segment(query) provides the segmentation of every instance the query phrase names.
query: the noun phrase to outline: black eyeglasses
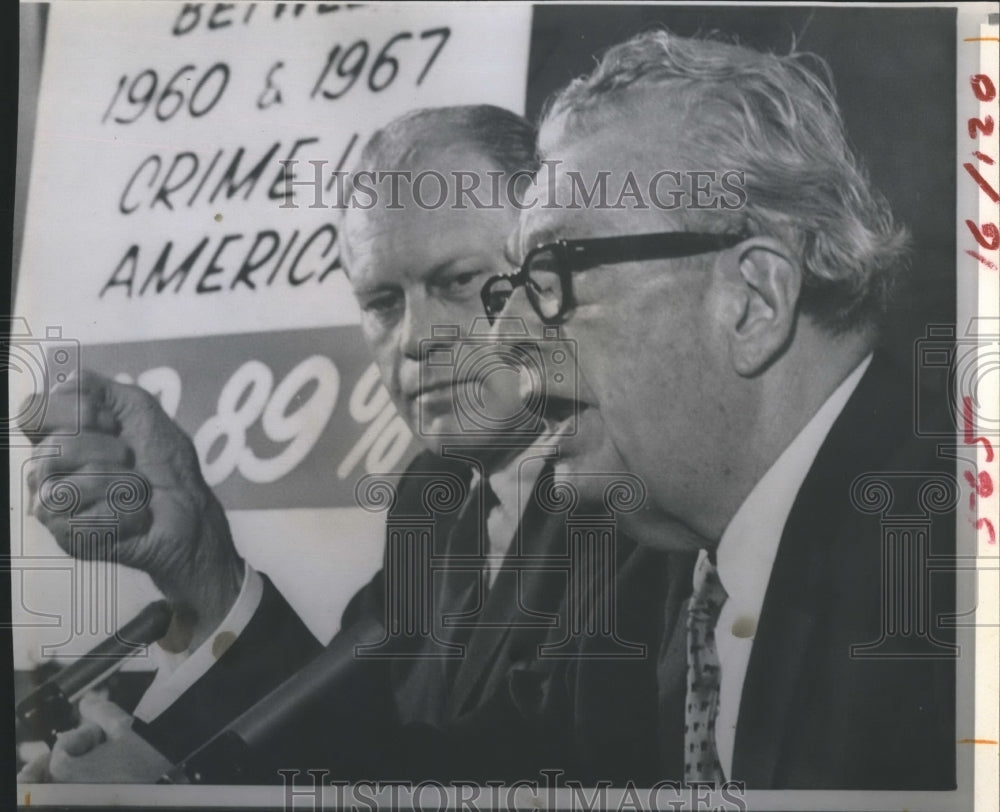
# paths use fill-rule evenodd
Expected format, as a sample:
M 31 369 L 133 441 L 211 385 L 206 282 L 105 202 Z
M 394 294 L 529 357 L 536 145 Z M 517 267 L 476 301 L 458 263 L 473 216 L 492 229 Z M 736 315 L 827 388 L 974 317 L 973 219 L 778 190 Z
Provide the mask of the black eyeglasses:
M 747 239 L 747 234 L 721 234 L 686 232 L 659 232 L 645 234 L 562 240 L 540 245 L 528 252 L 517 274 L 492 276 L 484 285 L 480 295 L 491 323 L 501 311 L 516 288 L 523 285 L 530 303 L 544 325 L 560 324 L 575 305 L 572 292 L 571 273 L 601 265 L 658 259 L 683 258 L 727 249 Z

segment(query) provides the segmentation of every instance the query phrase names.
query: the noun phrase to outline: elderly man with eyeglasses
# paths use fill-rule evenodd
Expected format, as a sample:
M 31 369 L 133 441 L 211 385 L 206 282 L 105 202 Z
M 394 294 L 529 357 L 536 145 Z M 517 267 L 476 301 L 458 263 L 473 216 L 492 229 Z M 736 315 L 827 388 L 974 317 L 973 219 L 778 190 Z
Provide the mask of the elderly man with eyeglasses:
M 392 400 L 426 448 L 396 481 L 383 567 L 350 601 L 337 634 L 319 664 L 305 665 L 323 650 L 266 575 L 246 566 L 236 553 L 222 507 L 203 481 L 189 442 L 148 394 L 89 373 L 83 383 L 87 431 L 55 464 L 65 471 L 94 464 L 140 471 L 154 484 L 154 509 L 125 534 L 120 561 L 146 570 L 175 605 L 172 654 L 135 710 L 135 719 L 107 701 L 82 701 L 83 725 L 62 735 L 53 752 L 26 766 L 21 781 L 151 782 L 196 751 L 183 776 L 199 783 L 281 783 L 280 768 L 325 769 L 337 780 L 427 779 L 540 780 L 543 769 L 592 783 L 603 780 L 646 782 L 656 778 L 656 653 L 663 623 L 658 603 L 669 575 L 666 557 L 615 532 L 615 505 L 622 506 L 620 461 L 587 471 L 568 488 L 552 486 L 551 457 L 556 450 L 527 410 L 523 427 L 509 397 L 481 386 L 473 374 L 489 336 L 469 335 L 477 320 L 485 322 L 479 295 L 484 281 L 506 267 L 503 241 L 516 222 L 515 199 L 491 201 L 490 206 L 422 206 L 405 183 L 394 190 L 389 176 L 374 204 L 347 208 L 341 224 L 344 266 L 361 311 L 361 330 Z M 513 177 L 533 171 L 535 128 L 507 110 L 483 105 L 422 109 L 399 117 L 374 134 L 362 152 L 359 171 L 436 174 L 447 181 Z M 243 749 L 199 750 L 214 734 L 249 708 L 272 720 L 267 692 L 298 674 L 323 674 L 323 690 L 300 693 L 275 731 Z M 530 352 L 545 373 L 548 355 L 567 350 L 523 346 L 519 338 L 509 344 L 511 354 Z M 59 516 L 40 510 L 40 517 L 63 541 L 68 528 Z M 642 490 L 626 497 L 630 510 L 642 507 Z M 484 373 L 504 371 L 483 354 Z M 549 374 L 573 381 L 569 364 Z M 366 643 L 368 656 L 355 654 L 357 642 Z M 472 362 L 456 360 L 466 350 Z
M 955 786 L 955 650 L 942 618 L 953 606 L 954 572 L 917 583 L 909 620 L 920 633 L 900 635 L 898 593 L 886 593 L 883 578 L 901 583 L 927 553 L 946 556 L 954 545 L 954 504 L 927 502 L 924 487 L 947 486 L 955 471 L 913 434 L 914 386 L 879 347 L 879 330 L 905 259 L 908 238 L 852 153 L 833 93 L 796 55 L 779 56 L 710 38 L 683 38 L 658 30 L 611 48 L 591 75 L 574 81 L 553 100 L 540 126 L 540 154 L 555 169 L 540 174 L 536 200 L 526 202 L 512 250 L 522 257 L 520 272 L 488 281 L 482 296 L 489 313 L 555 324 L 577 346 L 580 375 L 578 432 L 562 437 L 557 471 L 589 470 L 615 456 L 642 477 L 656 506 L 706 539 L 682 589 L 684 601 L 668 601 L 659 677 L 663 775 L 693 782 L 742 781 L 751 789 L 949 789 Z M 610 184 L 664 170 L 743 171 L 747 205 L 738 209 L 628 205 L 544 205 L 571 196 L 573 182 L 602 177 Z M 926 515 L 926 535 L 884 534 L 883 516 L 864 500 L 868 480 L 883 482 L 901 515 Z M 649 542 L 677 546 L 676 534 L 645 533 Z

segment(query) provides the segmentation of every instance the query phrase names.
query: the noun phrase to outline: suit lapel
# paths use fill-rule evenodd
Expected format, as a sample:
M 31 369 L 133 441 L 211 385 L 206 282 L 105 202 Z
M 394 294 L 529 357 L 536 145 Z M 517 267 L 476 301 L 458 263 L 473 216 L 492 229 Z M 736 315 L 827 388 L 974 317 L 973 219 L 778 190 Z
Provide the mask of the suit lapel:
M 440 664 L 444 670 L 444 685 L 451 685 L 463 664 L 469 657 L 469 643 L 474 629 L 473 625 L 482 613 L 486 584 L 483 578 L 483 565 L 485 522 L 482 488 L 478 487 L 473 489 L 457 520 L 448 533 L 446 552 L 449 562 L 464 567 L 444 570 L 438 579 L 438 587 L 435 597 L 435 617 L 441 638 L 449 642 L 462 645 L 464 650 L 460 658 L 442 660 Z
M 768 585 L 743 688 L 736 734 L 732 778 L 755 788 L 771 788 L 781 781 L 779 770 L 783 740 L 794 721 L 796 695 L 810 643 L 820 619 L 824 579 L 829 577 L 825 563 L 840 527 L 850 511 L 850 485 L 859 473 L 876 469 L 891 448 L 901 442 L 911 427 L 899 418 L 909 412 L 897 405 L 906 388 L 898 386 L 895 371 L 876 356 L 825 440 L 797 496 L 784 529 Z
M 564 517 L 541 510 L 532 495 L 520 523 L 521 544 L 513 542 L 488 593 L 479 621 L 469 636 L 466 657 L 459 665 L 450 706 L 457 713 L 463 712 L 476 698 L 494 687 L 505 677 L 506 668 L 500 660 L 530 659 L 535 657 L 534 648 L 558 619 L 553 616 L 565 591 L 565 572 L 530 568 L 522 569 L 514 565 L 520 556 L 565 555 Z
M 416 721 L 437 724 L 442 720 L 447 701 L 447 668 L 456 658 L 442 658 L 435 641 L 451 642 L 449 629 L 443 627 L 441 621 L 442 614 L 452 611 L 466 582 L 461 579 L 462 573 L 435 571 L 431 581 L 431 613 L 433 638 L 417 635 L 409 636 L 401 646 L 400 657 L 391 663 L 393 686 L 400 720 L 405 723 Z M 413 516 L 426 519 L 430 510 L 424 493 L 439 474 L 456 475 L 468 488 L 473 471 L 467 461 L 447 459 L 429 452 L 425 452 L 414 459 L 401 479 L 399 498 L 393 509 L 393 518 Z M 452 513 L 432 514 L 434 524 L 432 554 L 439 559 L 452 554 L 468 556 L 476 555 L 476 550 L 454 549 L 457 541 L 477 538 L 474 532 L 463 532 L 462 527 L 480 521 L 475 487 L 471 489 L 462 506 Z M 387 600 L 398 600 L 398 596 L 387 596 Z
M 496 662 L 499 652 L 510 633 L 510 625 L 498 621 L 497 614 L 503 603 L 516 603 L 516 588 L 510 583 L 513 579 L 505 577 L 514 573 L 498 573 L 497 581 L 489 591 L 481 621 L 470 633 L 465 656 L 458 664 L 449 704 L 455 713 L 462 712 L 475 688 L 487 676 L 489 668 Z

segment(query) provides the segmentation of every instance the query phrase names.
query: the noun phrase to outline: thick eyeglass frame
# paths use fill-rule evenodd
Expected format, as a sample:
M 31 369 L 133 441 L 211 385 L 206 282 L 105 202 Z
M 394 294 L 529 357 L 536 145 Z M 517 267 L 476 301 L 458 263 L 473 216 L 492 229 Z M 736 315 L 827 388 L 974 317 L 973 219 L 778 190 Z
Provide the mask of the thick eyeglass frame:
M 748 238 L 746 233 L 656 232 L 639 234 L 575 239 L 563 239 L 538 245 L 527 253 L 518 272 L 510 275 L 496 275 L 487 280 L 480 292 L 484 307 L 491 324 L 499 313 L 491 308 L 491 289 L 502 280 L 514 288 L 524 286 L 530 304 L 545 325 L 555 325 L 564 322 L 568 313 L 576 307 L 572 287 L 572 274 L 601 265 L 660 259 L 682 258 L 724 250 L 736 245 Z M 546 272 L 555 273 L 559 279 L 562 296 L 557 312 L 549 317 L 543 313 L 537 290 L 530 283 L 531 261 L 544 252 L 552 253 L 555 266 Z

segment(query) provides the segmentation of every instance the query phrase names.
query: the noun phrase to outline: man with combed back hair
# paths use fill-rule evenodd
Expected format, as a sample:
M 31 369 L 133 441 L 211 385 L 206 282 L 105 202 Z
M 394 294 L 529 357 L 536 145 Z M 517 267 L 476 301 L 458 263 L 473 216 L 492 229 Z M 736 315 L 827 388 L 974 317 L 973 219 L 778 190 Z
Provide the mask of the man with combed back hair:
M 954 469 L 915 435 L 913 375 L 895 367 L 879 344 L 879 330 L 906 259 L 907 237 L 852 152 L 831 87 L 810 69 L 821 61 L 803 54 L 777 55 L 712 38 L 686 38 L 655 30 L 610 48 L 591 75 L 575 80 L 551 101 L 540 125 L 540 158 L 559 161 L 538 192 L 538 203 L 569 199 L 574 185 L 601 177 L 616 189 L 631 175 L 642 188 L 662 170 L 708 173 L 710 184 L 726 171 L 742 172 L 745 205 L 727 208 L 690 192 L 680 207 L 529 205 L 522 214 L 518 240 L 523 267 L 514 280 L 490 280 L 483 297 L 500 313 L 557 324 L 576 343 L 581 379 L 580 432 L 562 444 L 557 470 L 592 470 L 612 450 L 644 481 L 656 505 L 703 538 L 682 598 L 668 601 L 659 666 L 662 776 L 718 785 L 733 779 L 755 789 L 949 789 L 955 786 L 955 649 L 944 616 L 954 609 L 954 572 L 926 575 L 926 556 L 954 553 L 954 500 L 930 498 L 930 489 L 955 495 Z M 917 572 L 913 593 L 884 592 L 883 580 L 906 577 Z M 673 546 L 681 536 L 649 534 L 650 543 Z M 888 488 L 894 512 L 868 496 Z M 900 517 L 918 518 L 916 529 L 892 531 Z
M 622 537 L 606 563 L 618 567 L 618 631 L 636 658 L 576 660 L 570 647 L 544 659 L 538 647 L 558 644 L 589 604 L 584 594 L 568 599 L 568 573 L 531 561 L 568 562 L 566 513 L 549 509 L 537 493 L 555 451 L 529 435 L 512 439 L 500 428 L 492 434 L 464 429 L 455 404 L 475 402 L 480 392 L 452 366 L 432 365 L 433 354 L 454 351 L 483 313 L 480 291 L 487 277 L 509 271 L 503 243 L 518 220 L 513 201 L 492 195 L 494 176 L 504 196 L 535 170 L 535 128 L 512 112 L 485 105 L 418 110 L 396 119 L 372 136 L 358 162 L 378 198 L 358 193 L 358 206 L 348 206 L 341 221 L 342 259 L 361 311 L 361 328 L 389 395 L 426 448 L 397 480 L 389 525 L 419 518 L 417 531 L 387 544 L 385 567 L 350 601 L 333 644 L 357 639 L 378 647 L 378 658 L 356 658 L 350 649 L 336 686 L 291 731 L 252 753 L 254 768 L 220 780 L 281 784 L 279 769 L 327 769 L 332 780 L 431 779 L 540 780 L 540 770 L 556 769 L 590 783 L 603 779 L 650 781 L 656 770 L 656 649 L 661 632 L 658 600 L 665 558 Z M 158 495 L 183 510 L 156 512 L 125 541 L 119 560 L 145 569 L 182 614 L 175 624 L 175 651 L 135 710 L 136 728 L 172 762 L 180 761 L 322 649 L 268 578 L 244 564 L 234 549 L 222 508 L 202 480 L 190 442 L 143 391 L 89 375 L 83 385 L 90 424 L 83 442 L 69 441 L 59 464 L 64 472 L 92 461 L 94 447 L 103 447 L 102 464 L 127 466 L 130 442 L 136 469 L 156 485 Z M 163 771 L 163 757 L 140 758 L 149 747 L 132 734 L 119 735 L 133 720 L 109 703 L 87 701 L 87 724 L 64 735 L 47 767 L 51 779 L 65 781 L 152 781 Z M 432 554 L 455 565 L 423 584 L 427 603 L 415 608 L 406 568 L 420 568 L 414 553 L 434 505 Z M 411 183 L 425 171 L 468 189 L 476 180 L 481 207 L 456 199 L 453 185 L 443 206 L 421 206 Z M 605 586 L 600 573 L 575 573 L 574 590 L 582 584 L 602 596 Z M 58 515 L 39 515 L 60 540 L 67 530 Z M 436 343 L 433 327 L 454 327 L 458 333 Z M 29 766 L 25 781 L 44 777 L 45 763 Z M 372 187 L 379 173 L 408 172 L 411 182 L 390 175 Z M 421 628 L 423 610 L 431 612 L 431 635 Z M 502 416 L 512 411 L 498 402 L 485 406 Z M 446 492 L 457 495 L 447 506 L 434 500 Z M 621 467 L 600 469 L 613 479 Z

